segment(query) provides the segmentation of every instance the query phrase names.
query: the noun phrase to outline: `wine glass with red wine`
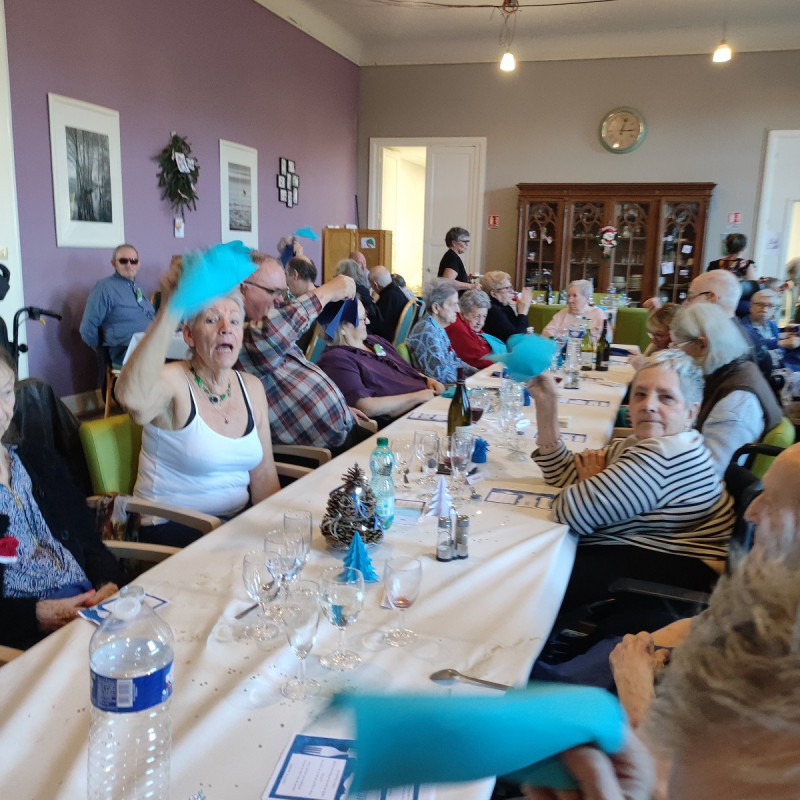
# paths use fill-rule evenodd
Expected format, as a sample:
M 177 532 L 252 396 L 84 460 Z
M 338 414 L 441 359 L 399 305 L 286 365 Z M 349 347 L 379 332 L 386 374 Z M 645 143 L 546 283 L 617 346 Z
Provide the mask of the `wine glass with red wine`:
M 396 647 L 406 646 L 416 638 L 416 633 L 405 626 L 405 609 L 411 606 L 417 598 L 420 590 L 422 574 L 422 566 L 419 559 L 395 558 L 385 562 L 383 581 L 387 598 L 392 607 L 401 609 L 400 626 L 387 631 L 384 637 L 387 644 Z

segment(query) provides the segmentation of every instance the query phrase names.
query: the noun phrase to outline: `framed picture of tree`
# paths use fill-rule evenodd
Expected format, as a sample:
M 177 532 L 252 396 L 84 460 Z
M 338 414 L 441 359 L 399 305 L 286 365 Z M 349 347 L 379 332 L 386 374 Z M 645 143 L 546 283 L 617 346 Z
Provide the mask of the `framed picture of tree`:
M 57 242 L 58 247 L 110 248 L 125 241 L 123 208 L 119 116 L 117 111 L 51 93 L 48 96 L 54 202 Z

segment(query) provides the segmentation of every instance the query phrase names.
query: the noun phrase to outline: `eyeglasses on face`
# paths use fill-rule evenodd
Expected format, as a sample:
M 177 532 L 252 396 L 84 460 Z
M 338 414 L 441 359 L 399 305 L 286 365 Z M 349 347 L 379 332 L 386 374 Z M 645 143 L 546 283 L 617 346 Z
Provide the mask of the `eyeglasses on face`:
M 131 258 L 121 257 L 116 259 L 117 263 L 124 266 L 129 264 L 133 265 L 137 265 L 139 262 L 139 258 Z
M 264 286 L 247 281 L 243 281 L 244 284 L 248 286 L 260 289 L 272 297 L 276 297 L 285 296 L 287 290 L 283 289 L 278 289 L 268 288 Z
M 686 347 L 692 344 L 696 344 L 699 340 L 698 338 L 693 338 L 683 342 L 673 342 L 669 345 L 670 349 L 678 349 L 682 350 Z

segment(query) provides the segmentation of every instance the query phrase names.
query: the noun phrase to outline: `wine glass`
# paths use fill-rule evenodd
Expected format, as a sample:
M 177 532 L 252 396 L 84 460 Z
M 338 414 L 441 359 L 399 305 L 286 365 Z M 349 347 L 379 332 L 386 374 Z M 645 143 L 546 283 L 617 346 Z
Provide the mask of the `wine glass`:
M 439 450 L 439 441 L 438 434 L 434 431 L 417 431 L 414 436 L 414 450 L 417 457 L 420 462 L 423 478 L 421 482 L 423 486 L 432 486 L 434 482 L 432 478 L 429 477 L 431 469 L 436 470 L 438 466 Z
M 471 414 L 471 420 L 473 425 L 478 423 L 486 410 L 490 405 L 491 399 L 489 392 L 483 388 L 477 387 L 469 390 L 469 395 Z M 485 429 L 482 426 L 479 430 L 484 433 Z
M 273 529 L 266 533 L 264 539 L 264 551 L 269 555 L 268 562 L 271 569 L 281 577 L 284 600 L 289 589 L 288 583 L 295 578 L 303 566 L 305 555 L 305 543 L 301 535 L 295 534 L 290 534 L 281 529 Z
M 451 471 L 450 491 L 454 498 L 464 496 L 463 484 L 466 468 L 471 460 L 473 445 L 473 436 L 464 432 L 456 432 L 446 438 L 446 450 L 448 465 Z
M 257 640 L 268 641 L 278 636 L 280 631 L 278 626 L 270 620 L 271 615 L 269 605 L 278 594 L 282 583 L 281 575 L 274 572 L 270 566 L 267 554 L 262 550 L 253 550 L 244 555 L 242 577 L 245 588 L 251 599 L 259 604 L 263 618 L 263 623 L 257 626 L 255 636 Z
M 312 539 L 312 515 L 309 511 L 293 509 L 285 512 L 283 518 L 283 525 L 284 533 L 289 537 L 294 539 L 299 537 L 302 543 L 303 555 L 303 563 L 307 563 L 309 558 Z
M 401 613 L 400 627 L 389 630 L 383 638 L 390 646 L 401 647 L 405 646 L 416 638 L 416 633 L 405 627 L 405 609 L 411 606 L 418 596 L 422 575 L 422 566 L 419 559 L 396 558 L 388 560 L 385 565 L 383 581 L 387 599 L 393 608 L 399 608 Z
M 337 650 L 320 658 L 322 665 L 330 669 L 343 671 L 355 668 L 361 660 L 358 654 L 346 649 L 346 627 L 355 622 L 363 606 L 364 592 L 364 581 L 362 572 L 354 568 L 338 565 L 324 570 L 320 583 L 320 607 L 329 622 L 339 629 L 339 645 Z
M 501 426 L 507 437 L 504 446 L 510 451 L 506 460 L 515 461 L 527 461 L 527 456 L 517 445 L 517 423 L 523 415 L 523 400 L 522 387 L 518 384 L 514 384 L 514 391 L 508 390 L 502 397 L 499 419 Z
M 282 610 L 282 618 L 290 648 L 300 661 L 297 677 L 289 680 L 280 687 L 283 695 L 293 700 L 299 700 L 319 693 L 320 685 L 318 681 L 308 679 L 306 673 L 306 659 L 314 645 L 319 623 L 319 587 L 316 582 L 302 580 L 290 587 Z
M 391 448 L 395 457 L 395 462 L 398 478 L 404 478 L 409 469 L 410 461 L 413 456 L 412 449 L 412 443 L 405 439 L 393 439 L 391 442 Z

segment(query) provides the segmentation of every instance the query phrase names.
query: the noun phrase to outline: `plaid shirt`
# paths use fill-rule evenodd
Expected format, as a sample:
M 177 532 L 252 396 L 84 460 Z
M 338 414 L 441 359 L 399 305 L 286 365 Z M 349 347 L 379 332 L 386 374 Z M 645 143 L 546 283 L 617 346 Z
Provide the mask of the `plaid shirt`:
M 343 443 L 354 423 L 351 413 L 342 394 L 334 382 L 320 369 L 306 358 L 295 342 L 321 312 L 322 305 L 316 295 L 312 294 L 269 312 L 260 327 L 251 324 L 245 329 L 239 363 L 241 368 L 259 378 L 264 386 L 268 402 L 272 442 L 336 448 Z

